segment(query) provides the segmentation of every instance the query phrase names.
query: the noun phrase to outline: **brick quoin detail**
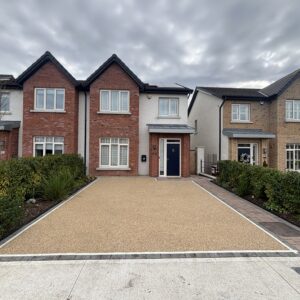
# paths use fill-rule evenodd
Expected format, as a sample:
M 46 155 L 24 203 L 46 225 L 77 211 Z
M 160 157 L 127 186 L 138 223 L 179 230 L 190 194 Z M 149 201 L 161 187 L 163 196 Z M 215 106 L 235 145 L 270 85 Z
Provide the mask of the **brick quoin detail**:
M 116 64 L 113 64 L 93 82 L 90 87 L 90 127 L 89 174 L 94 175 L 138 175 L 138 156 L 139 134 L 139 89 L 135 82 Z M 129 139 L 129 168 L 132 170 L 100 170 L 102 171 L 96 170 L 99 166 L 99 139 L 102 137 L 121 137 Z M 122 114 L 100 114 L 96 113 L 100 110 L 100 89 L 113 90 L 128 90 L 130 94 L 130 115 Z
M 23 156 L 33 156 L 33 136 L 60 136 L 64 137 L 64 153 L 77 153 L 78 143 L 78 93 L 73 85 L 64 74 L 59 71 L 55 65 L 49 62 L 44 65 L 28 79 L 24 82 L 23 89 L 23 150 Z M 35 88 L 65 88 L 65 107 L 66 113 L 44 112 L 31 112 L 34 108 L 34 94 Z
M 189 177 L 190 175 L 190 134 L 161 134 L 151 133 L 149 137 L 150 141 L 149 142 L 149 151 L 150 155 L 149 160 L 149 175 L 153 177 L 159 177 L 159 138 L 174 138 L 181 139 L 181 177 Z

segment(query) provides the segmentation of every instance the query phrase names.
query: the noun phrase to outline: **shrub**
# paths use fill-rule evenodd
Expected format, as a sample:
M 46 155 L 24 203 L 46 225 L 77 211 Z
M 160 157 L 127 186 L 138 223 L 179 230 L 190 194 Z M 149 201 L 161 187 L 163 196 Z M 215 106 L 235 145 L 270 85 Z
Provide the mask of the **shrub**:
M 230 189 L 237 194 L 241 196 L 252 195 L 266 201 L 265 206 L 270 210 L 282 213 L 287 213 L 300 214 L 300 173 L 296 172 L 282 172 L 266 167 L 248 165 L 233 161 L 219 161 L 219 175 L 216 181 L 222 186 Z
M 74 176 L 71 174 L 70 170 L 65 167 L 64 167 L 59 170 L 55 172 L 52 172 L 48 177 L 43 180 L 42 187 L 42 197 L 47 200 L 50 200 L 57 201 L 61 200 L 69 194 L 72 190 L 74 188 L 75 182 Z

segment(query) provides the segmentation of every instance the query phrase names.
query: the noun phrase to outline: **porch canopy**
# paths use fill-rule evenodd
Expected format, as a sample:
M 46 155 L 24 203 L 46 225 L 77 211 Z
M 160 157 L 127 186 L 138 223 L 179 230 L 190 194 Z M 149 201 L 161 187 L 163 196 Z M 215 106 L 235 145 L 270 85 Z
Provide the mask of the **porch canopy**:
M 0 121 L 0 131 L 10 131 L 15 128 L 19 128 L 20 126 L 20 121 Z
M 149 133 L 178 133 L 191 134 L 195 132 L 194 128 L 184 124 L 147 124 Z
M 270 132 L 266 132 L 260 129 L 236 129 L 224 128 L 223 130 L 223 134 L 231 138 L 254 138 L 271 139 L 276 137 L 276 135 Z

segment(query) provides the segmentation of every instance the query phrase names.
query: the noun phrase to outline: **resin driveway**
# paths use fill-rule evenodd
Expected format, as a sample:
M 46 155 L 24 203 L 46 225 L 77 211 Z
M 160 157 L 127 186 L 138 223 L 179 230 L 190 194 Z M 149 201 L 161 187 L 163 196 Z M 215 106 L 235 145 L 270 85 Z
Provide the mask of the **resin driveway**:
M 40 220 L 0 248 L 0 254 L 34 254 L 57 253 L 105 253 L 128 252 L 162 252 L 240 250 L 289 250 L 259 228 L 215 198 L 191 180 L 158 180 L 147 177 L 101 177 L 87 188 Z

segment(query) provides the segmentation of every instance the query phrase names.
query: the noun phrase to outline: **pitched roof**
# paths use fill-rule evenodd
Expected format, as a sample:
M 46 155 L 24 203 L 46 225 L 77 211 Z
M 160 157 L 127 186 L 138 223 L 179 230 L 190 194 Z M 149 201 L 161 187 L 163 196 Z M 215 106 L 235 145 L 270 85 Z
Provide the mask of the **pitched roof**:
M 95 80 L 106 70 L 114 63 L 118 65 L 140 88 L 144 88 L 144 84 L 129 68 L 116 54 L 114 54 L 109 58 L 95 71 L 86 79 L 85 85 L 88 86 Z
M 26 80 L 30 77 L 41 67 L 48 62 L 52 62 L 76 87 L 78 84 L 77 80 L 63 67 L 63 65 L 48 51 L 46 51 L 43 55 L 30 66 L 16 79 L 19 84 L 23 84 L 25 80 Z
M 20 89 L 21 87 L 17 82 L 13 75 L 7 74 L 0 74 L 0 89 Z
M 241 88 L 237 88 L 217 87 L 197 87 L 198 90 L 201 90 L 208 93 L 213 95 L 219 98 L 230 97 L 247 98 L 251 98 L 255 99 L 260 98 L 258 99 L 265 97 L 265 96 L 261 94 L 259 89 Z
M 272 97 L 270 96 L 275 96 L 279 94 L 285 90 L 292 82 L 300 76 L 300 69 L 299 69 L 295 71 L 278 80 L 274 82 L 268 86 L 260 90 L 260 92 L 267 96 Z

